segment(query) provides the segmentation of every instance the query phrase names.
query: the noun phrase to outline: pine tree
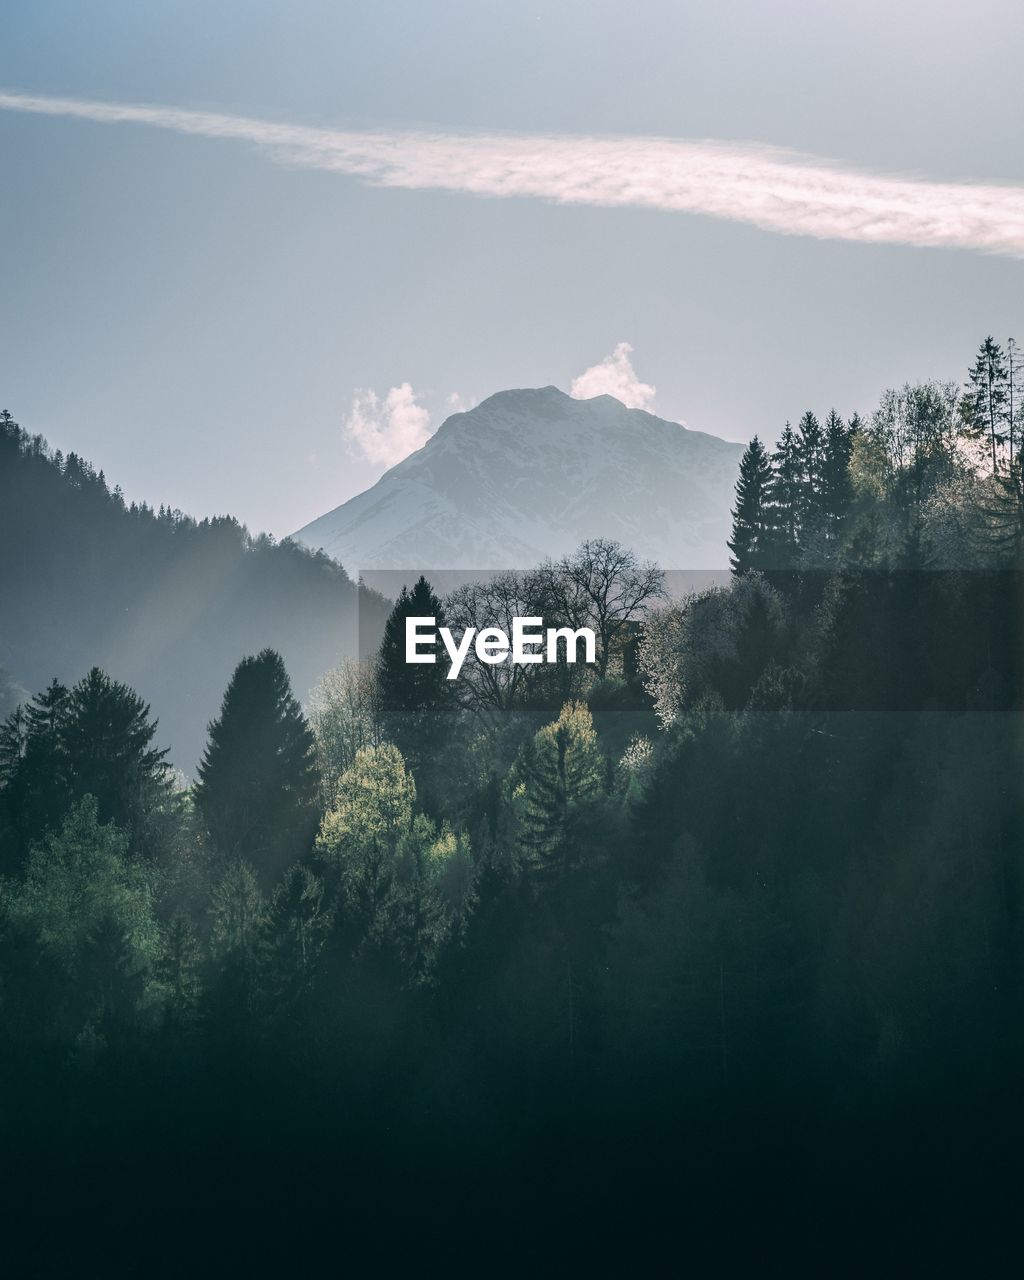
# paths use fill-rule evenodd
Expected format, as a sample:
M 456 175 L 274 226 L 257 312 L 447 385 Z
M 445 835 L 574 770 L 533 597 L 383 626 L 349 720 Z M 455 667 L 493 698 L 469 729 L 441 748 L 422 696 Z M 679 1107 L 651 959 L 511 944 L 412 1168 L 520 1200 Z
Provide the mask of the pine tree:
M 260 933 L 264 921 L 265 905 L 253 868 L 242 859 L 235 859 L 227 867 L 212 891 L 210 913 L 210 943 L 214 956 L 222 960 L 230 956 L 251 961 L 257 953 Z
M 967 431 L 972 438 L 986 442 L 990 452 L 993 477 L 998 474 L 998 449 L 1007 443 L 1009 432 L 1008 411 L 1009 375 L 1002 347 L 989 335 L 981 345 L 974 365 L 970 371 L 966 391 Z
M 441 762 L 445 753 L 445 743 L 451 728 L 454 705 L 452 684 L 447 679 L 448 666 L 444 655 L 438 655 L 435 663 L 406 663 L 406 618 L 415 617 L 436 619 L 437 628 L 446 624 L 443 606 L 426 579 L 421 575 L 411 592 L 404 587 L 386 623 L 379 657 L 378 678 L 380 704 L 387 735 L 398 747 L 416 779 L 421 801 L 425 809 L 436 814 L 440 812 L 445 779 Z
M 847 426 L 833 408 L 826 420 L 824 436 L 821 494 L 821 505 L 825 523 L 826 538 L 833 543 L 840 541 L 852 504 L 853 492 L 849 469 L 853 445 L 853 430 Z
M 1019 475 L 1020 467 L 1021 434 L 1024 429 L 1024 405 L 1022 405 L 1022 373 L 1024 373 L 1024 360 L 1021 356 L 1019 344 L 1012 336 L 1008 341 L 1006 354 L 1007 428 L 1009 451 L 1009 466 L 1011 475 Z
M 9 873 L 17 871 L 32 842 L 48 830 L 58 828 L 70 803 L 70 790 L 62 734 L 69 694 L 65 685 L 53 680 L 46 690 L 16 709 L 0 727 L 0 832 L 5 853 L 2 870 Z
M 779 569 L 793 568 L 796 564 L 799 545 L 801 497 L 801 463 L 798 442 L 791 425 L 787 422 L 781 435 L 777 449 L 772 455 L 773 473 L 770 495 L 770 503 L 776 543 L 773 558 Z
M 584 703 L 566 703 L 557 721 L 544 727 L 525 744 L 518 763 L 518 771 L 523 789 L 521 821 L 522 842 L 532 863 L 544 878 L 557 880 L 577 866 L 585 855 L 587 819 L 593 816 L 602 789 L 603 765 L 591 714 Z
M 13 861 L 23 859 L 32 841 L 59 827 L 72 806 L 86 794 L 95 797 L 101 822 L 112 821 L 128 835 L 133 851 L 139 851 L 150 811 L 168 792 L 166 752 L 150 746 L 157 727 L 148 707 L 130 688 L 94 668 L 70 690 L 56 680 L 7 720 L 0 731 L 0 807 Z
M 268 887 L 284 868 L 309 853 L 318 821 L 318 783 L 313 736 L 294 697 L 281 656 L 268 648 L 255 657 L 246 657 L 236 668 L 223 699 L 220 716 L 209 726 L 209 741 L 198 771 L 199 781 L 195 790 L 196 802 L 216 847 L 225 855 L 250 861 Z
M 111 678 L 95 667 L 70 692 L 63 727 L 63 746 L 73 781 L 75 796 L 90 794 L 97 798 L 101 822 L 111 820 L 130 833 L 140 833 L 147 811 L 167 792 L 167 750 L 150 746 L 158 724 L 150 719 L 150 708 L 130 687 Z
M 406 663 L 406 620 L 410 617 L 434 618 L 438 627 L 445 625 L 444 608 L 425 577 L 420 576 L 411 592 L 404 586 L 386 623 L 380 653 L 379 679 L 381 700 L 384 712 L 396 723 L 430 714 L 448 706 L 449 690 L 445 661 L 441 655 L 435 663 Z
M 169 1026 L 179 1030 L 188 1027 L 194 1022 L 201 993 L 201 950 L 195 929 L 187 916 L 180 910 L 173 915 L 164 932 L 162 948 L 156 969 L 157 976 L 164 990 L 166 1019 Z
M 286 872 L 271 898 L 262 927 L 261 967 L 262 971 L 261 987 L 275 1006 L 287 1006 L 309 985 L 317 958 L 324 945 L 331 917 L 324 902 L 324 884 L 309 868 L 296 864 Z
M 736 504 L 733 511 L 732 536 L 727 545 L 732 553 L 731 567 L 737 577 L 752 570 L 766 568 L 771 551 L 771 509 L 769 499 L 772 477 L 772 468 L 767 453 L 756 435 L 741 458 L 739 478 L 736 487 Z
M 798 423 L 797 448 L 800 465 L 800 502 L 799 519 L 802 528 L 806 530 L 818 530 L 823 514 L 823 477 L 825 454 L 825 434 L 815 414 L 808 410 Z

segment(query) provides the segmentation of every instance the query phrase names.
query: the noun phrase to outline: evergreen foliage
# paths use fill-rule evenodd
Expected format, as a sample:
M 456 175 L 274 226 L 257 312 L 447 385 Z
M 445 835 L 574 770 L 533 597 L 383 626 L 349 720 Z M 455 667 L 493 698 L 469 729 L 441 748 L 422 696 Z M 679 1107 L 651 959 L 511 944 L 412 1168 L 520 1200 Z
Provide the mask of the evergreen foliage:
M 764 1269 L 768 1241 L 799 1239 L 814 1270 L 836 1269 L 836 1240 L 876 1268 L 902 1241 L 911 1270 L 931 1241 L 947 1264 L 950 1224 L 968 1229 L 963 1274 L 1005 1272 L 982 1255 L 1013 1207 L 1023 1127 L 1018 1103 L 1024 1051 L 1022 511 L 1007 442 L 995 449 L 956 385 L 897 387 L 865 419 L 805 416 L 768 457 L 743 460 L 776 555 L 763 569 L 748 561 L 758 539 L 735 538 L 733 581 L 672 600 L 612 543 L 457 595 L 451 618 L 535 603 L 560 621 L 604 617 L 605 674 L 572 672 L 572 696 L 559 701 L 562 675 L 473 688 L 454 705 L 430 667 L 422 685 L 397 669 L 398 609 L 379 668 L 347 668 L 320 689 L 307 730 L 276 653 L 244 660 L 228 688 L 199 782 L 171 797 L 144 702 L 97 672 L 73 687 L 57 680 L 11 715 L 0 739 L 0 799 L 17 853 L 0 882 L 0 1138 L 16 1171 L 70 1169 L 76 1196 L 92 1183 L 118 1210 L 165 1205 L 182 1186 L 223 1206 L 226 1190 L 278 1212 L 285 1183 L 308 1223 L 346 1206 L 375 1250 L 399 1203 L 418 1251 L 428 1226 L 479 1222 L 487 1237 L 470 1262 L 494 1270 L 492 1206 L 531 1229 L 585 1220 L 623 1229 L 635 1271 L 647 1245 L 694 1267 L 696 1249 L 679 1243 L 679 1205 L 711 1234 L 718 1271 L 741 1222 L 756 1254 L 742 1270 Z M 412 758 L 396 740 L 408 711 L 426 727 Z M 399 604 L 441 618 L 425 582 Z
M 239 662 L 225 694 L 220 715 L 210 726 L 210 740 L 199 767 L 195 799 L 216 849 L 225 857 L 242 858 L 256 868 L 266 884 L 271 884 L 283 868 L 309 853 L 317 826 L 319 785 L 313 736 L 293 695 L 281 656 L 269 649 Z
M 998 473 L 1000 452 L 1010 439 L 1009 392 L 1009 369 L 1001 346 L 990 336 L 983 341 L 969 375 L 965 405 L 965 419 L 972 437 L 982 442 L 990 455 L 993 477 Z
M 0 415 L 0 662 L 20 687 L 37 690 L 54 676 L 68 686 L 95 664 L 136 689 L 159 715 L 163 742 L 176 766 L 191 774 L 202 753 L 206 727 L 239 656 L 269 646 L 282 654 L 302 696 L 342 655 L 358 653 L 360 633 L 373 643 L 383 625 L 388 605 L 378 594 L 355 584 L 338 564 L 293 542 L 251 533 L 226 515 L 198 520 L 178 510 L 130 502 L 79 454 L 55 452 L 4 413 Z
M 584 703 L 567 703 L 556 721 L 546 726 L 524 745 L 517 767 L 521 797 L 521 839 L 529 860 L 543 875 L 556 878 L 588 858 L 588 826 L 602 791 L 603 767 L 592 716 Z
M 772 469 L 768 455 L 756 435 L 741 458 L 736 491 L 736 505 L 733 512 L 733 532 L 728 545 L 732 553 L 731 564 L 734 573 L 741 575 L 752 570 L 770 567 L 773 549 L 770 496 Z
M 10 861 L 16 866 L 33 842 L 59 825 L 74 804 L 87 795 L 94 798 L 101 821 L 113 822 L 128 833 L 134 851 L 144 846 L 155 812 L 169 795 L 167 751 L 151 746 L 157 727 L 146 704 L 131 689 L 95 668 L 69 690 L 57 681 L 16 710 L 0 728 L 0 831 L 5 832 Z

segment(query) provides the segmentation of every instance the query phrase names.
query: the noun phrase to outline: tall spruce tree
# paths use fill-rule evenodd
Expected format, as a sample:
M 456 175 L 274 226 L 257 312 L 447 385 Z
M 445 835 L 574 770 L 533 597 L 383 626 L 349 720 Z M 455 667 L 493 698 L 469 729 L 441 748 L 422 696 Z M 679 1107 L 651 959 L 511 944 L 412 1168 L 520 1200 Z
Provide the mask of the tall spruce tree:
M 209 741 L 201 763 L 195 797 L 210 834 L 220 853 L 249 861 L 268 887 L 284 869 L 310 852 L 318 821 L 318 787 L 314 739 L 292 691 L 282 658 L 274 650 L 266 649 L 256 656 L 243 659 L 235 670 L 223 700 L 220 716 L 209 726 Z
M 379 697 L 387 735 L 399 748 L 415 777 L 423 807 L 433 813 L 439 812 L 439 797 L 443 787 L 443 771 L 441 762 L 454 708 L 452 685 L 447 679 L 447 663 L 441 654 L 434 663 L 407 663 L 405 659 L 406 621 L 409 617 L 434 618 L 438 627 L 445 625 L 444 608 L 426 578 L 421 575 L 410 592 L 404 586 L 385 626 L 378 666 Z
M 791 424 L 787 421 L 771 459 L 773 467 L 770 501 L 775 538 L 774 559 L 781 570 L 795 567 L 799 546 L 801 493 L 801 461 L 797 438 Z
M 759 438 L 755 436 L 742 457 L 736 489 L 736 504 L 733 510 L 732 535 L 727 544 L 731 552 L 731 569 L 738 576 L 753 570 L 769 567 L 772 547 L 772 536 L 770 493 L 772 474 L 771 462 Z
M 807 411 L 798 422 L 797 447 L 800 464 L 800 525 L 807 530 L 818 530 L 823 516 L 823 478 L 825 455 L 825 434 L 818 419 L 812 411 Z
M 1009 374 L 1002 347 L 989 335 L 980 346 L 974 365 L 969 372 L 965 403 L 968 433 L 973 438 L 985 443 L 990 453 L 993 477 L 998 474 L 998 450 L 1007 443 L 1009 435 Z
M 100 822 L 112 822 L 127 833 L 132 851 L 140 852 L 150 811 L 168 794 L 166 751 L 151 746 L 158 724 L 150 719 L 150 707 L 130 688 L 94 668 L 71 689 L 56 681 L 9 717 L 0 730 L 0 826 L 6 834 L 4 843 L 15 866 L 25 857 L 31 844 L 48 831 L 58 829 L 72 806 L 86 794 L 96 798 Z
M 439 627 L 445 624 L 443 605 L 422 574 L 410 591 L 404 586 L 387 620 L 380 652 L 379 675 L 381 700 L 384 712 L 392 718 L 414 717 L 434 712 L 448 703 L 447 666 L 440 657 L 437 662 L 412 664 L 405 662 L 406 620 L 410 617 L 435 618 Z
M 100 821 L 112 821 L 130 833 L 140 833 L 148 811 L 167 791 L 167 749 L 155 749 L 151 744 L 158 724 L 150 719 L 150 708 L 130 687 L 111 678 L 95 667 L 71 689 L 63 729 L 64 750 L 69 763 L 75 797 L 90 794 L 97 799 Z
M 523 745 L 517 768 L 524 789 L 520 822 L 521 840 L 529 860 L 542 879 L 556 882 L 583 862 L 588 854 L 587 822 L 593 818 L 602 787 L 602 759 L 591 714 L 585 703 L 566 703 L 556 721 L 544 727 Z
M 821 505 L 827 539 L 831 544 L 841 541 L 852 503 L 853 493 L 849 469 L 853 446 L 854 428 L 844 423 L 834 408 L 829 414 L 825 422 L 821 485 Z
M 1021 432 L 1024 427 L 1021 399 L 1022 386 L 1021 382 L 1024 366 L 1019 344 L 1012 336 L 1007 342 L 1006 353 L 1007 428 L 1009 451 L 1009 467 L 1011 475 L 1020 475 L 1020 442 Z

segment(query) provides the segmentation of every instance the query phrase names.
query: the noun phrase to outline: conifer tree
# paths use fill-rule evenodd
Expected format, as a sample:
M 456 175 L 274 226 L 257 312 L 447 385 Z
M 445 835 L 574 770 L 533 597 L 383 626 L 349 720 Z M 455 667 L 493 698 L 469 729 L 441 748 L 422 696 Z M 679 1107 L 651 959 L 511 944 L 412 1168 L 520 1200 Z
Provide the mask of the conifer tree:
M 270 900 L 262 927 L 261 965 L 262 969 L 262 989 L 276 1005 L 287 1005 L 309 986 L 316 961 L 325 942 L 331 918 L 325 903 L 323 882 L 307 867 L 296 864 L 286 872 Z
M 194 1023 L 201 990 L 201 950 L 195 930 L 187 915 L 179 909 L 172 917 L 163 933 L 163 943 L 156 969 L 157 976 L 163 988 L 165 997 L 165 1014 L 168 1025 L 180 1031 Z
M 211 948 L 215 956 L 222 960 L 230 956 L 250 961 L 257 954 L 260 931 L 264 922 L 265 904 L 253 868 L 242 859 L 235 859 L 227 867 L 212 891 L 210 914 L 210 936 Z
M 313 736 L 292 693 L 282 658 L 267 648 L 257 656 L 245 658 L 236 668 L 223 700 L 220 716 L 210 725 L 208 744 L 200 765 L 195 798 L 214 843 L 223 854 L 250 862 L 268 886 L 285 867 L 309 853 L 318 822 L 318 787 Z
M 125 832 L 137 852 L 148 813 L 168 793 L 166 751 L 150 746 L 157 727 L 148 707 L 127 685 L 114 681 L 95 667 L 70 690 L 56 680 L 10 717 L 0 730 L 0 808 L 14 861 L 24 857 L 30 844 L 47 831 L 57 829 L 72 806 L 86 794 L 95 797 L 101 822 L 112 821 Z
M 438 654 L 435 663 L 409 663 L 405 661 L 406 619 L 410 617 L 434 618 L 438 628 L 446 624 L 443 606 L 424 576 L 420 576 L 411 591 L 404 587 L 386 623 L 379 657 L 378 680 L 380 705 L 387 734 L 400 750 L 416 778 L 422 803 L 430 811 L 439 811 L 439 794 L 443 787 L 440 764 L 454 709 L 452 684 L 447 679 L 448 666 L 444 654 Z
M 70 691 L 62 734 L 64 751 L 70 769 L 75 797 L 90 794 L 96 797 L 101 821 L 111 820 L 130 833 L 139 833 L 148 809 L 167 792 L 167 750 L 151 747 L 158 723 L 150 719 L 150 708 L 130 687 L 111 678 L 95 667 Z
M 800 506 L 799 517 L 801 526 L 805 529 L 817 529 L 822 517 L 822 495 L 825 449 L 825 434 L 815 414 L 808 410 L 798 423 L 797 445 L 800 467 Z
M 1011 475 L 1020 473 L 1020 440 L 1024 419 L 1022 411 L 1021 395 L 1022 391 L 1021 378 L 1024 371 L 1024 360 L 1021 355 L 1019 344 L 1012 336 L 1008 341 L 1006 352 L 1007 429 L 1009 451 L 1009 466 Z
M 525 744 L 519 760 L 518 771 L 523 789 L 521 821 L 522 842 L 531 861 L 543 877 L 556 880 L 577 866 L 586 853 L 586 825 L 601 794 L 603 773 L 602 760 L 591 713 L 584 703 L 575 702 L 564 705 L 558 720 L 544 727 Z
M 69 804 L 68 771 L 62 736 L 69 694 L 67 687 L 54 680 L 47 689 L 16 709 L 0 727 L 0 833 L 5 837 L 2 842 L 6 855 L 2 870 L 10 872 L 16 871 L 30 844 L 48 829 L 58 826 Z
M 130 856 L 127 838 L 113 823 L 100 823 L 95 797 L 86 796 L 68 812 L 61 826 L 33 846 L 21 880 L 16 885 L 9 908 L 14 920 L 32 932 L 43 952 L 64 976 L 62 984 L 77 1002 L 78 1014 L 83 1020 L 124 1020 L 142 997 L 146 978 L 159 954 L 160 933 L 154 914 L 153 872 L 143 862 Z
M 839 541 L 846 523 L 852 502 L 853 492 L 849 469 L 853 445 L 853 430 L 847 426 L 833 408 L 825 422 L 821 486 L 821 505 L 825 523 L 826 538 L 831 542 Z
M 801 493 L 801 463 L 798 442 L 791 424 L 787 422 L 780 437 L 777 449 L 772 455 L 773 475 L 770 494 L 775 541 L 774 559 L 780 569 L 792 568 L 796 562 L 799 542 Z
M 989 335 L 981 345 L 966 386 L 966 410 L 968 434 L 974 439 L 985 442 L 990 453 L 993 477 L 998 473 L 998 449 L 1007 443 L 1009 432 L 1008 414 L 1009 376 L 1002 347 Z
M 732 535 L 727 545 L 732 553 L 731 567 L 737 577 L 752 570 L 768 567 L 771 550 L 771 517 L 770 494 L 772 471 L 770 460 L 759 438 L 755 436 L 741 459 L 739 477 L 736 487 L 736 504 L 733 510 Z
M 414 717 L 433 712 L 448 702 L 447 671 L 442 655 L 435 663 L 410 664 L 405 661 L 406 621 L 409 617 L 436 618 L 438 627 L 445 625 L 443 605 L 422 574 L 410 592 L 404 585 L 386 623 L 380 654 L 380 695 L 384 711 L 395 717 Z

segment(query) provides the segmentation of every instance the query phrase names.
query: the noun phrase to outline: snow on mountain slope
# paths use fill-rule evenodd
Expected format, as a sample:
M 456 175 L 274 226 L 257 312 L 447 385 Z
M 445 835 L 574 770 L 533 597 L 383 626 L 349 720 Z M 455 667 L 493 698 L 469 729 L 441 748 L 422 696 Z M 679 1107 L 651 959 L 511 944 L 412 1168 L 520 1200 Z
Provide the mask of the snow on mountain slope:
M 552 387 L 498 392 L 468 412 L 451 415 L 423 447 L 389 470 L 374 486 L 297 531 L 295 539 L 340 561 L 350 573 L 383 568 L 464 569 L 524 568 L 570 551 L 589 537 L 611 537 L 668 569 L 720 569 L 727 565 L 731 506 L 742 446 L 664 420 L 605 395 L 579 401 Z

